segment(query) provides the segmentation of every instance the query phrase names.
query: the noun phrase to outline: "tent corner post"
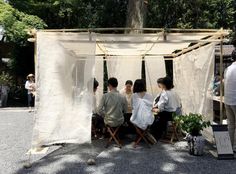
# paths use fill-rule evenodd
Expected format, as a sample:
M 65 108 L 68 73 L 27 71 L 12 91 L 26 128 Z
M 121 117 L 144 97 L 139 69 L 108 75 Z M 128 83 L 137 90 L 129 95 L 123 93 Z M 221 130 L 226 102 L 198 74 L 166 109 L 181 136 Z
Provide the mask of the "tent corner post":
M 221 40 L 220 43 L 220 124 L 224 123 L 223 122 L 223 33 L 222 35 L 223 28 L 221 28 L 220 33 L 221 31 L 220 40 Z

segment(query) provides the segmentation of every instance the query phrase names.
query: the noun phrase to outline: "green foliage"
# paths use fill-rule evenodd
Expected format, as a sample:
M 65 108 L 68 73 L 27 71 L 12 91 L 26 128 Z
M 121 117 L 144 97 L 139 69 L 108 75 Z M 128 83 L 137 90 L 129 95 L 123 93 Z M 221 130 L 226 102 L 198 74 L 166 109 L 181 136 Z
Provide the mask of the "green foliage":
M 15 9 L 11 6 L 3 1 L 4 0 L 0 0 L 0 25 L 3 26 L 4 30 L 4 34 L 7 40 L 7 41 L 12 42 L 23 45 L 28 41 L 26 40 L 28 36 L 27 34 L 27 30 L 35 28 L 37 29 L 41 29 L 45 27 L 46 25 L 39 17 L 31 15 L 26 14 Z
M 9 0 L 9 3 L 15 8 L 28 14 L 37 15 L 46 22 L 49 28 L 87 28 L 110 27 L 125 27 L 127 12 L 128 0 Z M 143 27 L 178 28 L 228 28 L 232 29 L 235 25 L 236 9 L 236 2 L 233 0 L 188 0 L 190 1 L 182 0 L 148 0 L 146 19 L 145 26 Z
M 204 121 L 202 115 L 198 114 L 189 113 L 188 115 L 184 115 L 176 116 L 175 115 L 174 120 L 178 123 L 182 130 L 195 136 L 200 134 L 201 131 L 205 128 L 210 126 L 210 121 Z
M 9 0 L 9 3 L 14 7 L 29 14 L 36 15 L 38 16 L 46 22 L 49 28 L 87 28 L 110 27 L 123 27 L 125 26 L 127 6 L 127 0 L 29 0 Z
M 147 18 L 147 27 L 151 27 L 180 28 L 221 28 L 221 27 L 225 28 L 229 28 L 233 29 L 235 23 L 234 16 L 235 18 L 236 5 L 234 1 L 235 0 L 191 0 L 187 1 L 183 0 L 164 0 L 166 1 L 160 0 L 149 0 Z
M 2 84 L 12 86 L 13 84 L 13 78 L 10 74 L 3 71 L 2 71 L 0 75 L 0 84 Z

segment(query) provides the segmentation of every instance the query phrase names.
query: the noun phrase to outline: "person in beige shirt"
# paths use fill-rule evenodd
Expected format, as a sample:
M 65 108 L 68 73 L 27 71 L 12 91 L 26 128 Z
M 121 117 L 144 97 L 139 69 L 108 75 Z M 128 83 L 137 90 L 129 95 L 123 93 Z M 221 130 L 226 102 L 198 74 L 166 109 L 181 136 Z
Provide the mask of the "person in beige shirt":
M 125 84 L 125 88 L 123 88 L 120 92 L 122 95 L 126 97 L 128 108 L 127 113 L 132 114 L 131 97 L 132 99 L 133 90 L 132 92 L 133 82 L 131 80 L 127 80 Z
M 133 88 L 133 82 L 131 80 L 127 80 L 125 83 L 125 87 L 121 90 L 120 91 L 120 92 L 126 99 L 128 107 L 127 113 L 124 114 L 125 123 L 124 126 L 128 127 L 132 127 L 130 122 L 130 118 L 132 114 L 132 108 L 131 101 L 133 93 L 132 86 Z M 129 131 L 131 130 L 126 130 Z
M 111 127 L 117 127 L 122 125 L 124 121 L 124 113 L 128 112 L 127 111 L 127 102 L 125 97 L 119 93 L 118 89 L 117 91 L 118 82 L 116 78 L 113 77 L 108 80 L 108 87 L 110 92 L 107 93 L 103 95 L 101 100 L 97 109 L 97 113 L 100 115 L 104 115 L 104 119 L 105 125 L 107 125 Z

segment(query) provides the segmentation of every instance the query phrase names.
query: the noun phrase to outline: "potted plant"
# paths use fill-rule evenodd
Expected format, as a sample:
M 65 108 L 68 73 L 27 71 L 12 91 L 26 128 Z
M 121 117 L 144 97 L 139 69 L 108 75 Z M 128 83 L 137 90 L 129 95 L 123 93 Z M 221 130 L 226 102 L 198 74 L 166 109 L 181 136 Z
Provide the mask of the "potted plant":
M 202 136 L 201 131 L 209 126 L 210 126 L 210 121 L 205 121 L 203 120 L 203 116 L 199 114 L 190 113 L 186 115 L 180 115 L 175 117 L 174 119 L 178 124 L 183 131 L 187 133 L 186 140 L 187 138 L 189 149 L 189 153 L 192 155 L 203 155 L 204 146 L 205 142 L 204 138 Z

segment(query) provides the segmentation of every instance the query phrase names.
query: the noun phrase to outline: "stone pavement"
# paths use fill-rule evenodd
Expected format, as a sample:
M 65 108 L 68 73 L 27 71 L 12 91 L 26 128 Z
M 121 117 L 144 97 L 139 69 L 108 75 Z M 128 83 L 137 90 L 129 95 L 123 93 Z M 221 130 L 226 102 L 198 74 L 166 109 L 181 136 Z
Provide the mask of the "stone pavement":
M 182 174 L 198 174 L 202 173 L 207 174 L 209 173 L 236 174 L 236 160 L 218 160 L 209 153 L 209 149 L 214 147 L 207 145 L 204 156 L 198 157 L 189 155 L 186 149 L 186 142 L 179 142 L 174 145 L 158 143 L 149 149 L 144 143 L 135 149 L 131 146 L 131 142 L 127 140 L 124 147 L 120 149 L 114 146 L 111 146 L 107 149 L 104 148 L 105 142 L 104 140 L 94 140 L 92 145 L 80 145 L 68 144 L 63 147 L 61 146 L 57 146 L 50 149 L 46 155 L 33 155 L 32 158 L 33 166 L 29 169 L 24 169 L 23 166 L 27 162 L 28 156 L 26 153 L 30 147 L 33 124 L 33 114 L 24 109 L 19 108 L 17 109 L 0 109 L 0 164 L 0 174 L 85 174 L 89 173 L 100 174 L 153 174 L 177 173 Z M 86 161 L 90 158 L 96 158 L 96 166 L 87 166 Z

